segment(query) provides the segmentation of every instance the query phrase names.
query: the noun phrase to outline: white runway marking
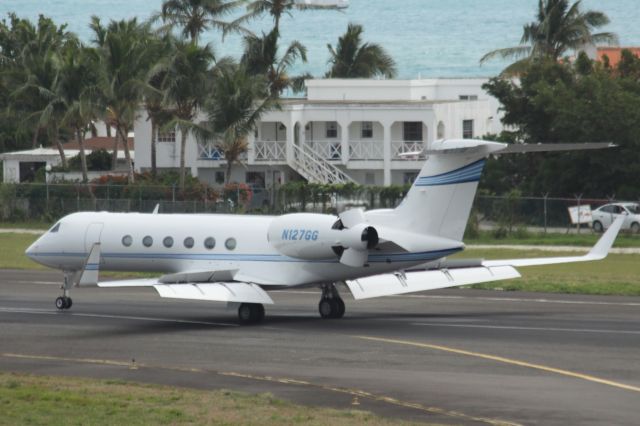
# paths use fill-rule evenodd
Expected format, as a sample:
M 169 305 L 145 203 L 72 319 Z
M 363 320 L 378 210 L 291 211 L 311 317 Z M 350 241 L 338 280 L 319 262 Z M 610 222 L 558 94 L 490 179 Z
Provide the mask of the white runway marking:
M 125 316 L 100 314 L 78 313 L 25 308 L 14 308 L 0 307 L 0 313 L 18 313 L 40 315 L 65 315 L 83 317 L 88 317 L 112 319 L 120 319 L 140 321 L 173 323 L 184 324 L 209 325 L 218 326 L 235 327 L 239 324 L 228 323 L 199 321 L 172 319 L 149 317 Z
M 392 298 L 409 298 L 432 299 L 472 300 L 518 302 L 546 303 L 555 304 L 567 304 L 590 305 L 617 306 L 636 306 L 640 307 L 640 302 L 615 302 L 593 301 L 583 300 L 551 299 L 537 298 L 533 299 L 525 298 L 501 297 L 471 296 L 439 295 L 417 295 L 404 295 L 386 296 Z M 296 290 L 278 290 L 271 293 L 296 294 L 308 294 L 319 295 L 320 292 Z
M 559 328 L 547 327 L 532 327 L 510 326 L 496 326 L 488 325 L 466 324 L 455 324 L 433 323 L 427 323 L 421 322 L 419 323 L 411 323 L 411 325 L 420 326 L 448 327 L 469 328 L 496 329 L 521 330 L 526 331 L 540 331 L 563 332 L 575 332 L 594 333 L 617 334 L 625 334 L 640 335 L 640 331 L 622 330 L 596 329 Z

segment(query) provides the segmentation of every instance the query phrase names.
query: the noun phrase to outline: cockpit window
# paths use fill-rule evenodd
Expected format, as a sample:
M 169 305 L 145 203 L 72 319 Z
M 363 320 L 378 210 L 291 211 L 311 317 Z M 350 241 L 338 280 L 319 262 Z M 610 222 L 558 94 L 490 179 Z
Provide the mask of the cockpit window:
M 61 224 L 59 221 L 58 223 L 53 226 L 49 232 L 54 233 L 58 232 L 59 229 Z

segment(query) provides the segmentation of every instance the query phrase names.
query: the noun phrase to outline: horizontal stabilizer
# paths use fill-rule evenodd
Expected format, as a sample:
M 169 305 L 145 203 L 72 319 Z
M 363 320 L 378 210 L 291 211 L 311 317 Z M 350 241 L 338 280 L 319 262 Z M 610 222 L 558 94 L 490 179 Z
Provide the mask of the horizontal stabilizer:
M 482 264 L 487 267 L 502 266 L 508 265 L 517 267 L 528 266 L 535 266 L 555 264 L 579 262 L 592 261 L 604 259 L 608 254 L 617 236 L 624 221 L 624 216 L 617 218 L 605 233 L 587 254 L 582 256 L 560 257 L 533 258 L 513 259 L 483 261 Z
M 480 283 L 517 278 L 521 276 L 516 269 L 510 266 L 501 266 L 497 267 L 482 267 L 448 270 L 436 270 L 377 275 L 360 279 L 345 281 L 355 299 L 364 299 L 385 296 L 395 295 Z
M 495 153 L 496 155 L 535 152 L 573 151 L 582 150 L 587 150 L 604 149 L 616 147 L 617 145 L 608 142 L 606 143 L 565 143 L 543 144 L 510 144 L 504 149 Z

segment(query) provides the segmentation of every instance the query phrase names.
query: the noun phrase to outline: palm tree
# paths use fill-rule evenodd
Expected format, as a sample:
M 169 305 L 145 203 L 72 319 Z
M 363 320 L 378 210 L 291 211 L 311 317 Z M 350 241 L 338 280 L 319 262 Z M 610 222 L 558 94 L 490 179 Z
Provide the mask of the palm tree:
M 326 73 L 325 77 L 334 78 L 371 78 L 377 76 L 384 76 L 387 78 L 394 78 L 396 74 L 395 60 L 379 45 L 374 43 L 363 43 L 361 36 L 364 28 L 360 25 L 350 23 L 345 34 L 339 38 L 337 46 L 335 50 L 330 43 L 328 47 L 330 54 L 329 64 L 331 64 L 330 70 Z
M 57 77 L 58 81 L 56 86 L 59 108 L 62 112 L 61 125 L 71 130 L 79 146 L 83 180 L 85 184 L 88 180 L 87 165 L 84 144 L 84 135 L 91 125 L 92 121 L 97 117 L 96 107 L 93 94 L 98 81 L 96 73 L 97 65 L 97 58 L 94 51 L 83 46 L 78 42 L 69 42 L 59 55 L 57 67 L 58 71 Z
M 238 26 L 244 23 L 267 14 L 271 15 L 274 21 L 274 30 L 279 31 L 280 21 L 283 15 L 291 15 L 294 10 L 302 11 L 311 10 L 337 10 L 340 8 L 335 5 L 329 5 L 309 4 L 301 3 L 295 0 L 252 0 L 247 6 L 247 13 L 233 22 L 232 25 Z
M 14 52 L 5 52 L 12 56 L 10 66 L 6 68 L 8 86 L 13 88 L 10 94 L 10 108 L 21 118 L 20 125 L 27 133 L 32 133 L 32 148 L 35 148 L 38 139 L 42 131 L 46 131 L 47 137 L 52 145 L 57 145 L 61 158 L 62 165 L 66 167 L 66 159 L 59 137 L 59 118 L 54 115 L 47 114 L 46 108 L 51 98 L 51 92 L 56 81 L 55 57 L 68 41 L 74 40 L 75 36 L 66 31 L 66 25 L 57 26 L 51 19 L 40 16 L 36 25 L 27 20 L 20 19 L 12 14 L 11 19 L 11 33 L 14 43 Z M 10 56 L 5 56 L 5 60 L 9 60 Z
M 243 65 L 229 64 L 229 65 L 215 67 L 212 94 L 205 106 L 208 118 L 205 125 L 208 133 L 199 136 L 202 138 L 207 136 L 216 140 L 218 149 L 223 153 L 227 164 L 225 179 L 226 183 L 229 182 L 233 164 L 239 161 L 240 155 L 247 151 L 248 143 L 247 137 L 255 130 L 256 123 L 264 113 L 276 106 L 276 99 L 264 96 L 268 84 L 263 76 L 250 74 Z
M 117 21 L 111 21 L 107 27 L 102 26 L 99 19 L 93 16 L 91 26 L 100 44 L 96 48 L 98 63 L 98 85 L 95 97 L 100 100 L 103 107 L 103 118 L 114 126 L 116 131 L 116 140 L 120 141 L 123 147 L 128 167 L 128 179 L 130 183 L 134 181 L 133 163 L 128 145 L 128 134 L 132 129 L 138 113 L 139 106 L 143 99 L 149 75 L 157 60 L 160 51 L 158 39 L 152 35 L 149 23 L 138 23 L 136 19 Z M 117 141 L 114 148 L 113 166 L 115 167 L 117 158 Z
M 188 37 L 191 41 L 197 44 L 201 33 L 210 28 L 218 29 L 226 31 L 232 30 L 233 26 L 219 19 L 230 14 L 247 0 L 165 0 L 162 5 L 161 11 L 158 17 L 172 26 L 177 26 L 182 28 L 181 32 L 184 37 Z
M 303 63 L 307 61 L 306 49 L 300 42 L 296 41 L 292 42 L 281 57 L 278 57 L 278 34 L 276 28 L 268 34 L 263 34 L 262 38 L 254 35 L 248 35 L 244 37 L 244 43 L 245 49 L 241 61 L 247 72 L 252 75 L 261 75 L 266 76 L 268 83 L 268 90 L 271 96 L 275 98 L 279 97 L 286 89 L 292 89 L 296 92 L 303 91 L 304 79 L 310 77 L 307 75 L 295 76 L 288 76 L 288 70 L 297 59 L 301 59 Z
M 211 78 L 210 65 L 214 59 L 213 53 L 208 45 L 201 47 L 192 42 L 176 41 L 175 46 L 164 70 L 164 78 L 161 86 L 164 98 L 163 102 L 166 109 L 173 111 L 173 118 L 163 127 L 168 128 L 178 128 L 181 134 L 180 153 L 180 189 L 184 191 L 185 183 L 185 155 L 187 138 L 192 131 L 199 127 L 194 121 L 198 112 L 203 105 L 208 94 Z
M 513 47 L 498 49 L 485 54 L 480 60 L 481 64 L 495 58 L 512 59 L 518 59 L 502 73 L 511 74 L 521 71 L 531 59 L 548 59 L 556 61 L 569 51 L 574 51 L 590 44 L 617 43 L 617 37 L 614 33 L 606 32 L 594 33 L 593 30 L 609 24 L 609 18 L 602 12 L 590 10 L 582 13 L 580 0 L 570 4 L 569 0 L 539 0 L 536 20 L 524 26 L 520 45 Z

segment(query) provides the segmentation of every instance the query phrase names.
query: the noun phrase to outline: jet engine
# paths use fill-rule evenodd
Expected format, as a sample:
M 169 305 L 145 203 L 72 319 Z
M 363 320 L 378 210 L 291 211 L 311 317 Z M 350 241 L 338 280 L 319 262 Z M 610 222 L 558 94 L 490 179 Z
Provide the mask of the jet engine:
M 302 213 L 293 213 L 274 218 L 268 229 L 268 241 L 278 252 L 294 258 L 308 260 L 319 260 L 339 258 L 341 263 L 355 267 L 362 266 L 366 263 L 368 256 L 368 250 L 374 249 L 379 243 L 378 233 L 374 227 L 370 226 L 362 221 L 349 227 L 345 226 L 343 219 L 331 215 Z

